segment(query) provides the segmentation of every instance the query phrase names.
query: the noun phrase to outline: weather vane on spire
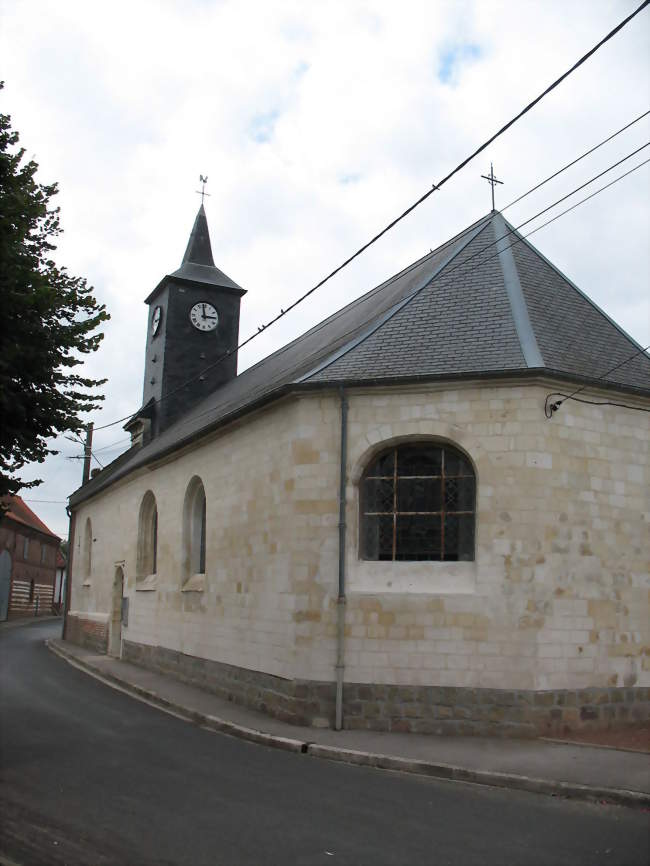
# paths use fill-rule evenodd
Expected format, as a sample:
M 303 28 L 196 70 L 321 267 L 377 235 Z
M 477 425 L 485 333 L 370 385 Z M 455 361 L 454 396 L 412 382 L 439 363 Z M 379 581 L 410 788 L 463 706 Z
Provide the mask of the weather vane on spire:
M 485 179 L 490 183 L 491 187 L 492 211 L 495 211 L 495 207 L 494 188 L 496 184 L 503 184 L 503 182 L 497 179 L 494 175 L 492 161 L 490 167 L 490 175 L 482 175 L 481 177 Z
M 205 196 L 210 196 L 211 195 L 205 192 L 205 186 L 208 181 L 208 177 L 200 174 L 200 181 L 202 185 L 202 191 L 195 191 L 202 196 L 202 206 L 203 204 Z

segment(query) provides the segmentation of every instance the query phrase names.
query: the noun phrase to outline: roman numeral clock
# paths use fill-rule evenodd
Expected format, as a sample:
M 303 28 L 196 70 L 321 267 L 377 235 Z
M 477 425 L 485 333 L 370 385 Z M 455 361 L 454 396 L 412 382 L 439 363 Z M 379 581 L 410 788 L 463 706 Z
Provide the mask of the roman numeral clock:
M 193 326 L 198 330 L 206 332 L 212 331 L 217 328 L 219 318 L 217 310 L 210 302 L 200 302 L 192 306 L 190 313 L 190 320 Z

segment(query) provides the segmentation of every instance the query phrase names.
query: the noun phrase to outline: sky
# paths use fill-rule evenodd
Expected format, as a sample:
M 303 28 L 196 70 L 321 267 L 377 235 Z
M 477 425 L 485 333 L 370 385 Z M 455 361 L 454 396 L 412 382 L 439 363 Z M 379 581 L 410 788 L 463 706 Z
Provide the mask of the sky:
M 111 315 L 100 350 L 85 362 L 84 374 L 107 379 L 103 409 L 88 416 L 98 427 L 135 411 L 141 404 L 148 307 L 142 302 L 163 276 L 179 267 L 200 200 L 199 174 L 208 175 L 206 207 L 216 265 L 246 290 L 239 333 L 242 339 L 312 286 L 455 167 L 634 9 L 637 0 L 525 0 L 507 0 L 299 1 L 289 0 L 112 0 L 111 4 L 72 0 L 0 0 L 0 52 L 5 89 L 0 94 L 0 111 L 10 115 L 29 157 L 37 160 L 41 183 L 58 182 L 63 230 L 54 259 L 73 274 L 86 277 Z M 240 372 L 466 227 L 490 209 L 490 189 L 482 177 L 494 162 L 498 209 L 650 108 L 650 7 L 634 20 L 512 128 L 360 258 L 240 353 Z M 641 345 L 650 343 L 649 164 L 533 236 L 531 241 Z M 80 447 L 62 437 L 51 443 L 60 453 L 24 470 L 22 478 L 44 480 L 23 497 L 55 533 L 67 536 L 66 497 L 81 484 Z M 648 117 L 504 214 L 515 227 L 650 140 Z M 119 424 L 94 434 L 97 457 L 106 464 L 127 447 L 128 437 Z M 650 156 L 650 147 L 527 227 L 527 231 Z

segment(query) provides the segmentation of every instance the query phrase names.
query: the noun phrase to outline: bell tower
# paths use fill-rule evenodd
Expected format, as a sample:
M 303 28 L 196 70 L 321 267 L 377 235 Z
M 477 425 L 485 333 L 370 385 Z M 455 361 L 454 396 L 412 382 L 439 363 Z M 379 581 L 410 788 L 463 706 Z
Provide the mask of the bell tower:
M 165 276 L 145 300 L 149 308 L 142 408 L 126 426 L 136 437 L 138 428 L 148 428 L 147 439 L 159 435 L 209 393 L 236 377 L 240 303 L 245 291 L 214 265 L 206 214 L 202 203 L 197 214 L 181 266 L 172 273 Z

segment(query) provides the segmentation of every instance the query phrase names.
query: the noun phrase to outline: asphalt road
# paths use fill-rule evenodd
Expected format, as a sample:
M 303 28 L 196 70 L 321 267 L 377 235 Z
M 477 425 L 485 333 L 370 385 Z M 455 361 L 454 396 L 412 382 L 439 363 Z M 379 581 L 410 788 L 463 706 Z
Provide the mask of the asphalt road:
M 103 685 L 47 651 L 42 642 L 60 631 L 59 623 L 43 623 L 0 632 L 0 864 L 15 863 L 24 866 L 204 866 L 276 866 L 342 866 L 408 866 L 412 864 L 504 866 L 648 865 L 648 813 L 619 807 L 574 802 L 533 794 L 440 781 L 339 764 L 263 747 L 199 728 Z

